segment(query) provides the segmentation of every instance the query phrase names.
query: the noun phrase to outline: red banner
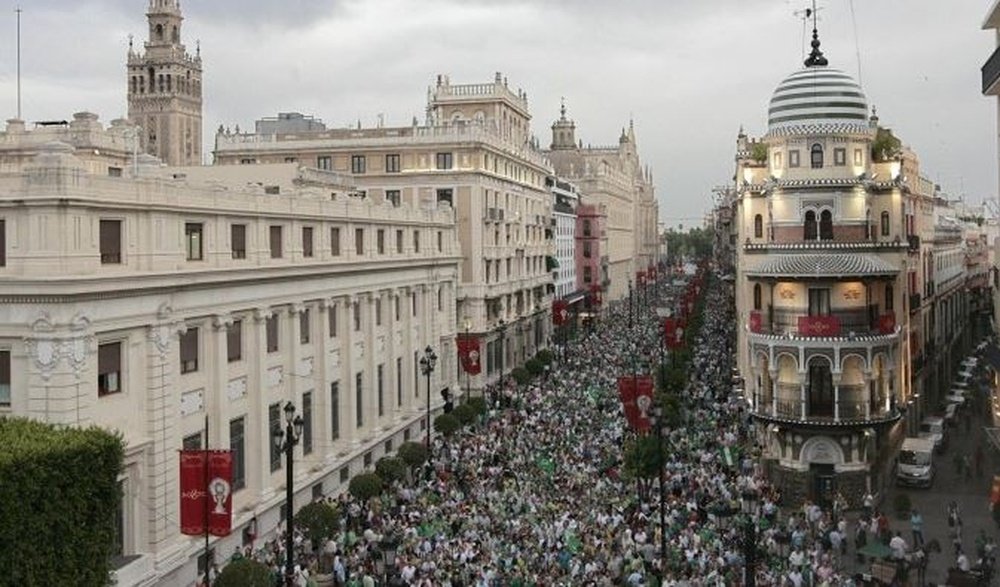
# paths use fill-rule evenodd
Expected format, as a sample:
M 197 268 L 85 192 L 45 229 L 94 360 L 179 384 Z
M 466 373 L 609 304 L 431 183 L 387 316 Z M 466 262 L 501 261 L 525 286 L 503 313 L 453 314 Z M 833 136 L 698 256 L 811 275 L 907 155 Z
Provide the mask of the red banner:
M 599 305 L 602 303 L 602 291 L 601 286 L 597 284 L 593 284 L 590 289 L 593 303 Z
M 674 349 L 682 347 L 684 343 L 683 337 L 684 331 L 683 322 L 673 318 L 664 318 L 664 329 L 665 345 L 670 349 Z
M 553 300 L 552 315 L 553 323 L 558 326 L 564 324 L 567 320 L 569 315 L 567 302 L 563 300 Z
M 760 311 L 751 311 L 749 318 L 749 327 L 751 332 L 756 333 L 760 333 L 762 328 L 762 317 Z
M 877 326 L 880 333 L 885 334 L 892 334 L 895 330 L 896 325 L 894 312 L 881 315 L 879 318 Z
M 797 322 L 799 335 L 804 336 L 836 336 L 840 334 L 840 323 L 838 318 L 834 316 L 800 316 Z
M 205 451 L 199 450 L 181 450 L 180 455 L 180 530 L 183 535 L 205 535 L 207 486 L 206 479 L 206 458 Z
M 457 348 L 459 357 L 463 370 L 470 375 L 478 375 L 481 371 L 482 366 L 481 362 L 480 343 L 478 338 L 470 336 L 459 336 L 457 339 Z
M 208 450 L 208 533 L 217 536 L 226 536 L 230 534 L 232 523 L 232 455 L 230 450 Z
M 645 284 L 645 272 L 641 270 L 636 272 L 636 282 L 637 286 L 641 286 Z
M 618 383 L 619 394 L 624 408 L 626 418 L 630 426 L 635 430 L 641 432 L 649 431 L 651 424 L 650 419 L 653 407 L 653 382 L 651 377 L 647 376 L 636 377 L 628 376 L 619 378 Z

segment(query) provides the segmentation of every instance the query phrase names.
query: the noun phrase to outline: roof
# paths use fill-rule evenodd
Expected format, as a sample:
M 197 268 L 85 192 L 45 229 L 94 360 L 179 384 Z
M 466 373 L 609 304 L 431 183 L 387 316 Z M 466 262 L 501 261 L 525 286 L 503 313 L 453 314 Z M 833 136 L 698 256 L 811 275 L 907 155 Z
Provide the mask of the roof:
M 834 128 L 855 129 L 868 123 L 868 107 L 866 98 L 859 84 L 843 71 L 825 66 L 814 65 L 792 73 L 779 84 L 771 99 L 768 114 L 768 128 L 771 133 L 793 130 L 804 125 L 826 125 Z
M 875 255 L 858 253 L 832 253 L 830 254 L 781 254 L 771 256 L 745 271 L 748 276 L 763 277 L 841 277 L 864 276 L 895 276 L 899 271 L 896 267 Z

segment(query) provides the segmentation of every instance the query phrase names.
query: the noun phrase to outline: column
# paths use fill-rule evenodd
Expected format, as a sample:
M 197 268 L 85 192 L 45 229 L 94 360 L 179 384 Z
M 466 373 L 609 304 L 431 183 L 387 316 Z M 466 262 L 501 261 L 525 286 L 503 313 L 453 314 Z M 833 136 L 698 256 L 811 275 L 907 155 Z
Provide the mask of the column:
M 316 384 L 313 394 L 313 435 L 314 451 L 329 462 L 335 453 L 331 436 L 332 424 L 330 420 L 332 410 L 330 394 L 330 384 L 334 378 L 330 374 L 329 357 L 331 344 L 337 340 L 330 337 L 329 320 L 331 312 L 335 312 L 335 306 L 332 300 L 324 299 L 318 304 L 316 325 L 313 342 L 314 353 L 314 373 L 316 377 Z
M 777 417 L 777 381 L 778 373 L 777 368 L 773 370 L 769 370 L 769 374 L 771 389 L 771 401 L 772 399 L 771 413 L 772 417 Z
M 246 343 L 248 364 L 247 375 L 248 411 L 244 419 L 244 440 L 247 489 L 258 497 L 255 501 L 269 497 L 272 490 L 269 460 L 271 441 L 268 418 L 268 395 L 266 322 L 274 314 L 270 308 L 258 308 L 253 311 Z
M 146 413 L 149 436 L 153 441 L 152 448 L 147 452 L 145 496 L 149 503 L 147 511 L 148 516 L 149 542 L 155 544 L 164 543 L 178 535 L 174 520 L 179 519 L 178 486 L 178 475 L 176 451 L 179 446 L 176 430 L 179 396 L 175 391 L 175 384 L 179 363 L 171 359 L 177 348 L 177 335 L 187 330 L 183 323 L 175 322 L 168 324 L 151 325 L 147 328 L 145 349 L 147 365 L 146 382 L 147 409 Z M 153 547 L 154 552 L 161 552 L 163 547 Z
M 833 382 L 834 388 L 834 421 L 839 423 L 840 419 L 840 377 L 835 377 Z
M 228 332 L 235 322 L 230 314 L 213 316 L 211 330 L 206 342 L 207 366 L 211 369 L 204 404 L 210 423 L 209 429 L 210 437 L 205 440 L 207 448 L 229 449 L 229 408 L 230 400 L 228 396 Z
M 384 354 L 386 366 L 385 370 L 387 397 L 387 412 L 392 414 L 392 422 L 401 420 L 406 393 L 401 394 L 405 397 L 401 398 L 397 392 L 401 374 L 397 368 L 397 357 L 399 357 L 399 344 L 397 344 L 397 334 L 401 330 L 403 322 L 402 302 L 398 289 L 391 289 L 385 297 L 388 303 L 386 310 L 387 319 L 387 342 Z M 397 304 L 400 309 L 398 320 L 396 312 Z
M 340 380 L 341 408 L 340 412 L 341 439 L 353 443 L 359 438 L 356 423 L 355 367 L 358 363 L 355 357 L 355 343 L 360 334 L 354 330 L 354 305 L 359 302 L 355 295 L 344 296 L 345 311 L 342 315 L 346 321 L 341 330 L 344 334 L 344 340 L 341 347 L 342 376 Z
M 800 416 L 803 421 L 807 418 L 806 384 L 804 380 L 800 382 Z M 801 373 L 799 377 L 802 377 Z

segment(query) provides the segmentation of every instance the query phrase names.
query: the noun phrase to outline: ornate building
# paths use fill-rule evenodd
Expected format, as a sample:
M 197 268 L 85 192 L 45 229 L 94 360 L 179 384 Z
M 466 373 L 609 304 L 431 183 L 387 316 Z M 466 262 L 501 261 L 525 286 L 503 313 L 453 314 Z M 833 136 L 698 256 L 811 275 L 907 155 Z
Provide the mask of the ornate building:
M 178 0 L 150 0 L 147 15 L 149 30 L 144 53 L 135 52 L 130 38 L 127 62 L 127 81 L 128 119 L 143 129 L 143 142 L 146 152 L 173 166 L 202 164 L 202 67 L 199 47 L 194 56 L 190 55 L 181 41 L 181 27 L 183 19 Z
M 635 132 L 631 121 L 627 130 L 623 129 L 617 146 L 585 147 L 577 139 L 575 122 L 566 117 L 566 108 L 562 106 L 559 119 L 552 125 L 552 141 L 548 155 L 557 174 L 575 183 L 582 194 L 581 204 L 602 205 L 607 214 L 605 227 L 607 244 L 604 254 L 608 256 L 606 281 L 602 281 L 584 282 L 585 289 L 589 291 L 592 285 L 600 285 L 610 300 L 621 298 L 628 294 L 628 284 L 638 270 L 643 270 L 658 262 L 659 236 L 657 232 L 658 206 L 654 193 L 652 173 L 648 168 L 644 168 L 638 154 Z
M 873 157 L 873 144 L 878 126 L 861 88 L 850 76 L 829 66 L 814 30 L 813 49 L 804 68 L 789 75 L 778 86 L 770 102 L 767 134 L 758 142 L 740 134 L 737 148 L 736 201 L 732 220 L 738 235 L 736 296 L 739 319 L 738 361 L 764 452 L 762 456 L 771 477 L 782 487 L 791 504 L 807 498 L 826 502 L 839 490 L 854 504 L 866 490 L 878 491 L 886 482 L 896 443 L 907 433 L 901 414 L 913 394 L 910 382 L 909 311 L 912 304 L 920 305 L 915 276 L 909 277 L 914 224 L 903 199 L 906 183 L 898 158 Z

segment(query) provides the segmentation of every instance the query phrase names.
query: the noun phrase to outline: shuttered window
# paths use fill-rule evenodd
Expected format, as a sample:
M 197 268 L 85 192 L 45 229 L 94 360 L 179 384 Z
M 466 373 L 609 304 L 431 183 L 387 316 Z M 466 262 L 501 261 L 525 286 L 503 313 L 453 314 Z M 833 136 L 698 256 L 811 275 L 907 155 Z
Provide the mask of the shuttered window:
M 198 371 L 198 342 L 199 328 L 189 328 L 185 333 L 180 336 L 180 350 L 181 372 L 182 374 L 194 372 Z
M 120 342 L 99 344 L 98 351 L 98 397 L 121 392 L 122 391 L 121 378 L 121 358 L 122 346 Z M 0 366 L 0 383 L 2 383 L 2 366 Z
M 100 252 L 102 264 L 121 264 L 121 220 L 100 220 Z

